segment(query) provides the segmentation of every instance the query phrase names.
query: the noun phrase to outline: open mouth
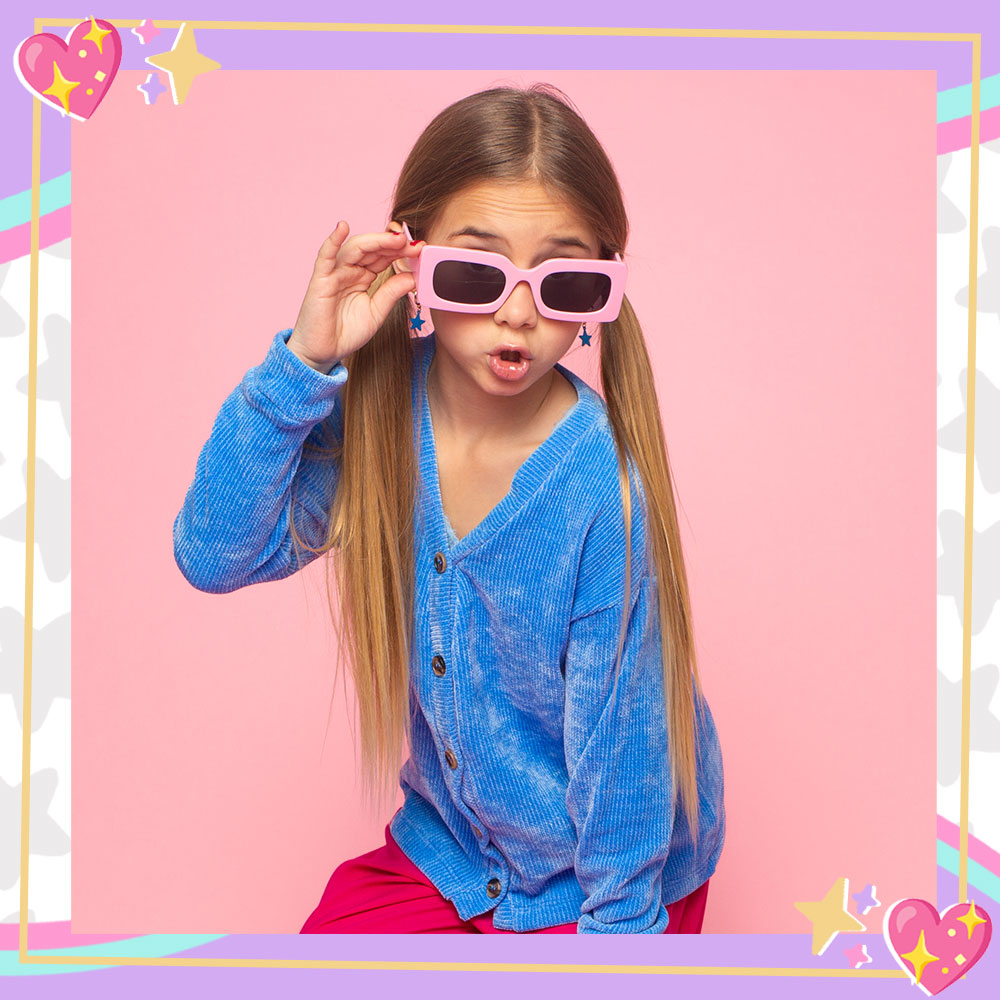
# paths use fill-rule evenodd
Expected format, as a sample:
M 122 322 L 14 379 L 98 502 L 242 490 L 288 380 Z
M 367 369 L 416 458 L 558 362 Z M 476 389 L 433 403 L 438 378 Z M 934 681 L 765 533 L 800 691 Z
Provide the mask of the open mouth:
M 520 351 L 504 349 L 489 356 L 489 365 L 491 369 L 497 376 L 506 380 L 515 380 L 525 375 L 529 369 L 531 358 Z

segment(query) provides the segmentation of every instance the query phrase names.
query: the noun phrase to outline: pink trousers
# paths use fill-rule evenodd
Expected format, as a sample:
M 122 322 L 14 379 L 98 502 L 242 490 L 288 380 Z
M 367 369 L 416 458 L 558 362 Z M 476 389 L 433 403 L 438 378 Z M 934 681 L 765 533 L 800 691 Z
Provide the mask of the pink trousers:
M 392 837 L 387 824 L 385 845 L 341 864 L 333 873 L 318 905 L 302 927 L 300 933 L 348 933 L 371 934 L 402 933 L 517 933 L 493 927 L 493 910 L 463 921 L 454 907 L 400 849 Z M 689 895 L 667 906 L 669 923 L 665 933 L 700 933 L 704 916 L 708 885 L 707 881 Z M 577 933 L 576 921 L 544 928 L 528 933 Z

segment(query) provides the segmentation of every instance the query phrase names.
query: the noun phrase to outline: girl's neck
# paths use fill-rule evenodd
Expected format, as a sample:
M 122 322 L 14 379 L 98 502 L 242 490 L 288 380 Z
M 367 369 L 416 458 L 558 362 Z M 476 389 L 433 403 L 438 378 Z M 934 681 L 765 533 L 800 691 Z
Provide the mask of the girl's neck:
M 437 349 L 428 370 L 426 389 L 437 435 L 444 434 L 455 444 L 470 451 L 492 446 L 503 447 L 515 446 L 534 438 L 542 412 L 552 395 L 558 374 L 553 368 L 539 381 L 515 396 L 504 397 L 491 395 L 483 391 L 462 372 L 452 365 L 446 355 Z

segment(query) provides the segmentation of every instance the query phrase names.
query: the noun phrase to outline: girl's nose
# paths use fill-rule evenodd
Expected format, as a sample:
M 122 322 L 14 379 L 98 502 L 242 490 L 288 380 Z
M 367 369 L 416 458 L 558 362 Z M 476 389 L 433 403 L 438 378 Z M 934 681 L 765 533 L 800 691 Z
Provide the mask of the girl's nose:
M 534 326 L 537 321 L 537 311 L 531 287 L 526 281 L 520 281 L 511 291 L 507 298 L 494 315 L 497 322 L 503 322 L 513 327 Z

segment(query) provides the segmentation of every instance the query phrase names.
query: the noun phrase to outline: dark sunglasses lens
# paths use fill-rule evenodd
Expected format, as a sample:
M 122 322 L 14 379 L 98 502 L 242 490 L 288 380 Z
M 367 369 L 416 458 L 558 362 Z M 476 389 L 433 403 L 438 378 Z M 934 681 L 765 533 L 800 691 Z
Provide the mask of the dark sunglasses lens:
M 501 294 L 505 285 L 505 278 L 503 272 L 492 265 L 459 261 L 445 261 L 437 263 L 433 275 L 433 289 L 438 296 L 447 301 L 462 304 L 486 304 L 495 301 Z
M 611 292 L 611 280 L 608 275 L 596 272 L 557 272 L 544 277 L 541 286 L 542 299 L 549 308 L 565 312 L 582 313 L 596 312 L 607 303 Z

